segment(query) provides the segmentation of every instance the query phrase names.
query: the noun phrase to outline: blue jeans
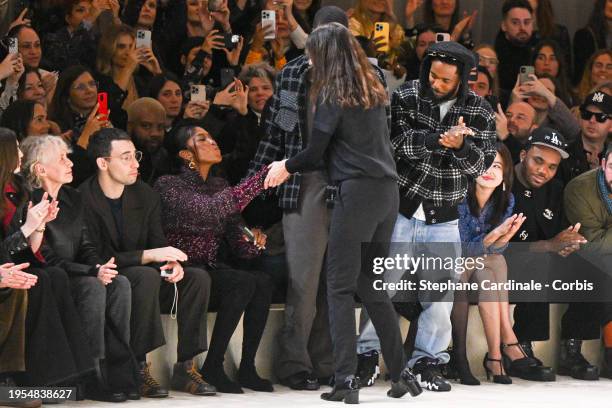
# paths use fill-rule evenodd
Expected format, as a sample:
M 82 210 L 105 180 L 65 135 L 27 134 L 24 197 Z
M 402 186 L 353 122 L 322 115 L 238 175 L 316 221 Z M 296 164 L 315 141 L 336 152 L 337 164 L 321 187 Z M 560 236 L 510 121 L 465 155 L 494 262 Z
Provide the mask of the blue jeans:
M 423 221 L 413 218 L 409 219 L 400 214 L 397 218 L 391 240 L 392 244 L 389 256 L 393 258 L 397 253 L 417 256 L 420 254 L 412 254 L 413 245 L 399 245 L 393 243 L 454 243 L 454 245 L 432 246 L 427 248 L 429 252 L 441 257 L 459 257 L 461 253 L 460 238 L 457 220 L 444 223 L 428 225 Z M 420 302 L 423 309 L 419 317 L 418 328 L 413 355 L 408 362 L 408 367 L 413 367 L 418 360 L 424 357 L 436 359 L 442 364 L 449 362 L 449 356 L 445 351 L 450 343 L 452 330 L 450 316 L 453 305 L 452 296 L 442 301 L 431 302 L 422 300 Z M 359 354 L 374 350 L 380 351 L 380 344 L 374 328 L 366 312 L 362 309 L 360 320 L 360 334 L 358 338 L 357 350 Z M 385 282 L 398 282 L 405 272 L 396 270 L 385 273 Z M 422 273 L 422 271 L 417 271 L 417 278 Z M 395 293 L 388 291 L 390 297 Z

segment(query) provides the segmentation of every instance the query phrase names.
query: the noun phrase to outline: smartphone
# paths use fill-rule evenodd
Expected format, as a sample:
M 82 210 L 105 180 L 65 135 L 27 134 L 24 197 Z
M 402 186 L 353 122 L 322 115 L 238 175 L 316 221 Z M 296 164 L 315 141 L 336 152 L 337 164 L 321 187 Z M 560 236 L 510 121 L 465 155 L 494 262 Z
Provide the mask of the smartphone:
M 249 240 L 250 241 L 255 242 L 255 236 L 251 230 L 247 227 L 245 226 L 241 226 L 240 228 L 244 234 Z
M 104 116 L 107 118 L 109 113 L 108 106 L 108 94 L 105 92 L 99 92 L 97 96 L 97 98 L 99 106 L 98 110 L 98 114 Z
M 19 51 L 18 42 L 18 38 L 14 37 L 11 37 L 7 39 L 8 45 L 8 53 L 11 54 L 17 54 Z
M 468 77 L 468 81 L 471 82 L 476 82 L 478 79 L 478 72 L 477 68 L 473 68 L 470 72 Z
M 224 89 L 234 81 L 235 74 L 233 69 L 227 68 L 225 68 L 220 70 L 221 90 L 223 90 Z
M 451 41 L 451 37 L 449 33 L 436 33 L 436 43 L 442 42 L 446 42 Z
M 151 48 L 152 41 L 151 40 L 151 31 L 149 30 L 138 30 L 136 34 L 136 48 L 140 48 L 143 47 L 147 48 Z
M 224 47 L 230 51 L 234 49 L 238 44 L 240 40 L 240 36 L 238 35 L 233 34 L 229 33 L 225 33 L 224 36 Z
M 162 270 L 161 269 L 160 274 L 162 278 L 166 277 L 170 277 L 171 276 L 173 272 L 170 270 Z
M 206 102 L 206 85 L 192 85 L 191 88 L 191 96 L 190 100 L 194 102 Z
M 377 51 L 381 52 L 386 53 L 390 51 L 389 42 L 389 23 L 385 22 L 375 22 L 375 28 L 374 39 L 376 40 L 382 37 L 382 42 L 387 45 L 381 47 L 377 47 Z
M 535 71 L 534 66 L 522 66 L 520 67 L 519 76 L 519 84 L 521 84 L 532 81 L 532 80 L 529 75 L 534 75 Z
M 276 15 L 275 11 L 271 10 L 262 10 L 262 14 L 261 23 L 262 29 L 266 32 L 270 29 L 270 33 L 264 36 L 264 39 L 267 40 L 276 39 Z

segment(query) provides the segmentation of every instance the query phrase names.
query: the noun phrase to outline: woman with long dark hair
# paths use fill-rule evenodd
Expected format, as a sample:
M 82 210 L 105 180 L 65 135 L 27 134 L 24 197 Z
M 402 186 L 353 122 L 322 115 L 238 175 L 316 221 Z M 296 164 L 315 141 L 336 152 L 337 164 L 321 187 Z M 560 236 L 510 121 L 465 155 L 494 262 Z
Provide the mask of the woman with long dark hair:
M 572 99 L 572 88 L 569 81 L 568 66 L 564 58 L 564 53 L 559 44 L 554 40 L 550 39 L 546 39 L 541 41 L 536 45 L 532 54 L 532 65 L 534 66 L 536 75 L 548 74 L 556 79 L 559 87 L 559 91 L 569 99 L 565 102 L 570 106 L 573 106 Z
M 50 126 L 47 117 L 46 107 L 39 103 L 31 101 L 16 101 L 9 106 L 0 120 L 0 126 L 8 128 L 15 132 L 20 142 L 28 136 L 39 136 L 49 134 Z
M 201 376 L 221 393 L 243 393 L 242 387 L 269 392 L 273 391 L 272 383 L 258 376 L 255 365 L 255 358 L 268 316 L 274 282 L 265 271 L 246 270 L 239 265 L 238 260 L 252 259 L 260 255 L 266 241 L 266 235 L 253 228 L 250 242 L 245 239 L 244 221 L 240 218 L 240 213 L 248 203 L 262 191 L 262 182 L 266 169 L 237 186 L 231 188 L 225 179 L 211 175 L 211 168 L 222 161 L 221 153 L 215 141 L 205 129 L 188 124 L 177 127 L 169 137 L 167 148 L 177 174 L 160 177 L 153 187 L 160 193 L 162 205 L 162 224 L 169 243 L 187 253 L 190 264 L 204 266 L 212 279 L 210 309 L 218 311 L 206 359 L 200 370 Z M 232 381 L 226 374 L 223 365 L 226 348 L 244 312 L 244 328 L 242 353 L 237 382 Z
M 332 23 L 316 28 L 308 38 L 306 49 L 312 63 L 312 80 L 308 97 L 314 112 L 312 129 L 307 148 L 292 158 L 272 163 L 265 184 L 266 188 L 274 187 L 286 181 L 290 174 L 307 171 L 318 166 L 327 152 L 327 166 L 330 179 L 338 188 L 338 198 L 335 202 L 331 220 L 327 259 L 327 281 L 330 324 L 335 364 L 335 385 L 331 393 L 325 393 L 320 396 L 326 400 L 358 403 L 359 386 L 355 376 L 357 366 L 354 307 L 354 295 L 358 294 L 374 324 L 381 341 L 384 358 L 392 380 L 392 387 L 388 395 L 397 399 L 409 391 L 415 396 L 422 390 L 407 367 L 398 322 L 391 302 L 387 295 L 372 288 L 375 276 L 367 266 L 362 269 L 362 259 L 366 266 L 376 257 L 388 256 L 389 242 L 398 212 L 399 198 L 397 175 L 387 123 L 386 110 L 388 99 L 386 91 L 357 41 L 343 25 Z M 360 245 L 364 242 L 382 243 L 368 249 L 362 258 Z
M 563 65 L 567 65 L 568 79 L 571 72 L 571 54 L 570 56 L 571 44 L 569 34 L 567 27 L 556 22 L 553 8 L 551 0 L 528 0 L 535 16 L 534 25 L 534 29 L 538 31 L 540 40 L 552 40 L 559 44 L 562 53 L 558 55 L 563 57 Z
M 489 279 L 493 282 L 507 282 L 507 264 L 502 254 L 511 238 L 518 230 L 526 218 L 521 214 L 513 214 L 514 198 L 512 193 L 513 173 L 513 162 L 510 152 L 502 142 L 496 142 L 497 155 L 493 163 L 485 173 L 469 184 L 466 198 L 459 206 L 459 227 L 463 248 L 463 257 L 474 257 L 486 255 L 483 269 L 478 271 L 470 270 L 462 275 L 462 280 L 466 282 L 473 278 L 477 280 Z M 530 362 L 519 345 L 510 320 L 510 311 L 506 291 L 495 291 L 484 295 L 477 305 L 483 322 L 488 348 L 483 363 L 488 380 L 492 374 L 494 383 L 511 384 L 511 380 L 505 373 L 500 348 L 502 344 L 507 345 L 503 351 L 513 366 L 526 365 Z M 480 383 L 471 373 L 467 357 L 466 346 L 469 300 L 465 298 L 465 292 L 456 292 L 451 318 L 453 326 L 453 356 L 447 376 L 458 379 L 465 385 L 479 385 Z
M 574 55 L 574 74 L 573 79 L 574 85 L 577 85 L 582 77 L 583 69 L 591 55 L 598 50 L 608 48 L 612 48 L 612 44 L 609 25 L 612 20 L 612 0 L 595 0 L 589 20 L 585 27 L 576 31 L 574 35 L 573 47 Z

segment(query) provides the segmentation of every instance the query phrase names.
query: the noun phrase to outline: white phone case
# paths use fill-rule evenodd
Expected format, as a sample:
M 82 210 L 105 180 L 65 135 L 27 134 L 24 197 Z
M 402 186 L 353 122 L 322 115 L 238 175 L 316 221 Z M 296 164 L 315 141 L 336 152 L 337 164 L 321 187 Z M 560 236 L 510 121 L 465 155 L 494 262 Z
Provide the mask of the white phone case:
M 204 85 L 192 85 L 191 88 L 191 101 L 196 102 L 206 102 L 206 86 Z
M 276 27 L 276 14 L 274 10 L 262 10 L 262 18 L 261 22 L 262 28 L 266 33 L 268 27 L 273 27 L 272 33 L 264 36 L 264 39 L 268 40 L 277 38 L 275 33 Z
M 147 30 L 138 30 L 136 34 L 136 48 L 146 47 L 149 48 L 151 47 L 151 31 Z

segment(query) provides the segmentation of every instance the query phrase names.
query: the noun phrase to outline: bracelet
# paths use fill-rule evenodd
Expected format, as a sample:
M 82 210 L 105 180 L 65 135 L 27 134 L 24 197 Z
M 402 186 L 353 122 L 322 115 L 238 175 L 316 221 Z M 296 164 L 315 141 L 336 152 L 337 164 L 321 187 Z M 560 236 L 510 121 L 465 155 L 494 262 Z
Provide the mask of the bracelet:
M 43 227 L 39 229 L 35 229 L 35 232 L 43 233 L 45 231 L 46 227 L 43 226 Z

